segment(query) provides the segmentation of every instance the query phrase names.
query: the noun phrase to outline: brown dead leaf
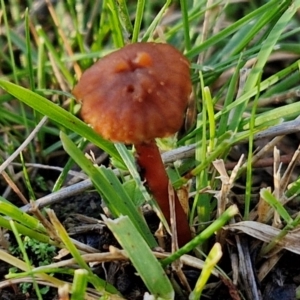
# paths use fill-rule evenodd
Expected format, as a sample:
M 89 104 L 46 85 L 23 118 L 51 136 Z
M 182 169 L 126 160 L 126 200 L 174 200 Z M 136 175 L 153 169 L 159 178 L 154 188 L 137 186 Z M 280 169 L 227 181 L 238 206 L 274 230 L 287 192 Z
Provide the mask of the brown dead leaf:
M 224 227 L 225 230 L 237 231 L 236 230 L 240 231 L 260 240 L 268 243 L 276 236 L 280 233 L 281 230 L 268 225 L 253 221 L 244 221 L 236 223 Z M 285 249 L 297 254 L 300 254 L 300 229 L 295 229 L 291 231 L 278 242 L 277 246 Z

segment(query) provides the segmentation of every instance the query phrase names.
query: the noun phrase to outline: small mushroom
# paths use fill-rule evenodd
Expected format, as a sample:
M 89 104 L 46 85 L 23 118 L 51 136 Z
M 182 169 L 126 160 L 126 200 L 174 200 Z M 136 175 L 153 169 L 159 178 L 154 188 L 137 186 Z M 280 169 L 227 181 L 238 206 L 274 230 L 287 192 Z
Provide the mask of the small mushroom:
M 169 136 L 177 132 L 182 125 L 185 111 L 191 91 L 191 83 L 188 60 L 176 49 L 168 44 L 156 43 L 133 43 L 102 58 L 90 68 L 86 70 L 73 91 L 74 96 L 82 102 L 81 117 L 88 123 L 103 137 L 114 142 L 121 142 L 135 145 L 137 156 L 137 161 L 141 168 L 149 188 L 161 209 L 168 222 L 170 222 L 170 213 L 168 187 L 169 181 L 155 139 Z M 187 218 L 175 192 L 175 211 L 179 246 L 185 244 L 191 237 Z

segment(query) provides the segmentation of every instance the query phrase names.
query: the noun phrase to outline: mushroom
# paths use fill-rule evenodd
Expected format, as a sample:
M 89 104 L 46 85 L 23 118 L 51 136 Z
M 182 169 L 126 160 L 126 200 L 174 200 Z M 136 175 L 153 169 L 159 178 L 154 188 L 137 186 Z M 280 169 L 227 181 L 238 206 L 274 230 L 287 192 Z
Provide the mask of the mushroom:
M 81 115 L 84 121 L 90 124 L 96 132 L 106 139 L 127 144 L 134 144 L 138 163 L 149 188 L 166 219 L 170 224 L 169 187 L 169 179 L 165 170 L 155 139 L 170 136 L 177 132 L 182 125 L 184 114 L 192 88 L 189 70 L 189 62 L 179 51 L 169 44 L 148 42 L 150 43 L 138 43 L 130 44 L 102 58 L 91 67 L 85 71 L 80 80 L 73 90 L 73 94 L 77 99 L 82 101 Z M 186 215 L 175 192 L 175 211 L 178 239 L 178 243 L 181 247 L 192 238 Z

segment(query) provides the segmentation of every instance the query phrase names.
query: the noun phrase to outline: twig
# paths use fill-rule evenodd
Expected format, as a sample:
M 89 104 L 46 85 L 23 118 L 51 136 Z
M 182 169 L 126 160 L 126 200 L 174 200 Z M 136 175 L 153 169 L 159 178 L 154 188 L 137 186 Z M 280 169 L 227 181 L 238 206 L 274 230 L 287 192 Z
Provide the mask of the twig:
M 49 195 L 43 197 L 35 201 L 35 203 L 36 207 L 40 209 L 44 207 L 58 202 L 66 198 L 77 194 L 85 191 L 93 186 L 92 181 L 89 179 L 83 181 L 62 189 Z M 28 204 L 20 208 L 25 212 L 29 212 L 32 208 L 31 204 Z
M 255 168 L 263 168 L 270 167 L 272 166 L 274 162 L 274 158 L 272 157 L 267 157 L 269 158 L 264 158 L 254 163 L 253 166 Z M 292 159 L 293 155 L 294 154 L 290 154 L 288 155 L 281 155 L 280 158 L 280 162 L 283 164 L 289 164 Z M 226 170 L 232 170 L 237 164 L 237 162 L 229 162 L 225 164 Z M 300 162 L 297 162 L 297 165 L 300 165 Z
M 14 153 L 10 155 L 6 161 L 4 161 L 0 167 L 0 173 L 2 173 L 15 158 L 23 151 L 35 136 L 37 133 L 45 123 L 46 122 L 48 118 L 45 116 L 44 116 L 39 123 L 33 130 L 25 140 Z

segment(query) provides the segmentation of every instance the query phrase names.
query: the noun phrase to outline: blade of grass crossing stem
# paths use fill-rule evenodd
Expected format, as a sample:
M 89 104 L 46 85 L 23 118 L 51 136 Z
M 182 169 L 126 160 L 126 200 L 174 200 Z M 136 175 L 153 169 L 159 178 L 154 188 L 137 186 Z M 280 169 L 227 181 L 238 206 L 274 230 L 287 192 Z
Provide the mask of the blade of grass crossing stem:
M 212 248 L 209 253 L 205 261 L 199 278 L 198 279 L 194 289 L 190 295 L 189 296 L 189 300 L 197 300 L 201 298 L 201 295 L 204 288 L 210 276 L 212 271 L 222 256 L 222 251 L 220 243 L 216 243 Z
M 166 299 L 174 299 L 174 290 L 165 272 L 160 264 L 145 241 L 127 216 L 123 216 L 115 220 L 104 218 L 105 222 L 123 248 L 145 284 L 149 290 L 155 297 L 155 299 L 159 298 Z
M 29 90 L 4 80 L 0 80 L 0 87 L 24 103 L 42 114 L 48 116 L 52 120 L 75 132 L 84 137 L 102 149 L 117 160 L 121 160 L 113 144 L 107 141 L 102 138 L 97 134 L 87 125 L 79 119 L 73 115 L 57 105 L 53 103 L 47 99 Z
M 116 143 L 115 146 L 131 175 L 135 181 L 137 185 L 145 200 L 146 201 L 150 203 L 150 201 L 154 208 L 160 212 L 160 209 L 156 202 L 153 202 L 151 197 L 148 192 L 141 180 L 140 176 L 138 172 L 132 156 L 129 152 L 125 145 L 120 143 Z M 161 221 L 166 229 L 170 228 L 167 222 L 162 213 L 158 213 Z
M 26 271 L 28 270 L 28 266 L 25 262 L 18 258 L 12 255 L 1 249 L 0 250 L 0 260 L 5 262 L 12 266 L 13 266 L 21 270 Z
M 261 49 L 258 54 L 256 63 L 254 67 L 251 71 L 247 79 L 243 90 L 246 92 L 250 91 L 254 89 L 256 90 L 255 86 L 256 86 L 265 66 L 265 65 L 268 60 L 271 53 L 274 49 L 274 47 L 278 40 L 281 36 L 287 25 L 287 24 L 297 11 L 300 6 L 300 0 L 294 1 L 293 5 L 289 6 L 279 19 L 262 45 Z M 240 105 L 236 108 L 234 113 L 236 117 L 232 121 L 228 129 L 235 131 L 239 125 L 240 116 L 244 113 L 245 109 L 250 98 L 248 98 Z
M 88 278 L 88 271 L 84 269 L 78 269 L 80 270 L 75 270 L 74 275 L 74 277 L 71 292 L 71 300 L 85 299 L 85 294 L 87 286 Z
M 10 224 L 15 237 L 18 244 L 18 246 L 22 254 L 24 260 L 27 266 L 27 270 L 31 271 L 32 267 L 30 261 L 19 233 L 16 226 L 15 225 L 14 221 L 10 220 Z M 39 300 L 42 300 L 42 296 L 33 274 L 29 272 L 31 277 L 32 278 L 32 282 L 36 293 Z
M 89 282 L 99 291 L 107 292 L 109 293 L 118 294 L 118 291 L 112 286 L 93 273 L 89 266 L 88 265 L 83 259 L 80 252 L 79 251 L 73 243 L 64 227 L 62 225 L 57 218 L 53 210 L 49 209 L 47 209 L 47 213 L 52 224 L 61 240 L 72 256 L 80 267 L 80 268 L 84 269 L 88 272 L 89 278 Z
M 111 213 L 116 217 L 123 215 L 129 216 L 132 221 L 150 246 L 154 248 L 157 244 L 144 219 L 135 206 L 117 177 L 112 170 L 103 167 L 97 168 L 83 154 L 71 140 L 65 134 L 61 132 L 61 139 L 65 150 L 91 179 L 96 189 L 102 196 Z
M 177 251 L 172 254 L 167 258 L 163 259 L 161 262 L 163 266 L 164 267 L 165 267 L 181 257 L 183 255 L 188 253 L 200 245 L 201 245 L 211 237 L 217 231 L 221 229 L 230 219 L 236 215 L 239 211 L 236 205 L 232 205 L 216 220 L 205 229 L 188 243 Z
M 118 210 L 118 216 L 123 215 L 127 215 L 131 220 L 144 238 L 151 247 L 155 247 L 157 244 L 146 223 L 144 219 L 135 206 L 131 199 L 128 195 L 125 189 L 121 184 L 119 180 L 116 176 L 112 171 L 112 170 L 101 167 L 100 169 L 103 173 L 103 177 L 109 181 L 111 187 L 115 194 L 114 197 L 108 196 L 106 198 L 110 197 L 110 201 L 114 201 L 114 204 Z
M 151 201 L 151 197 L 143 184 L 139 174 L 136 167 L 133 156 L 131 155 L 125 145 L 120 143 L 116 143 L 115 146 L 123 161 L 132 177 L 136 182 L 146 201 Z

